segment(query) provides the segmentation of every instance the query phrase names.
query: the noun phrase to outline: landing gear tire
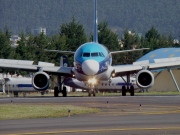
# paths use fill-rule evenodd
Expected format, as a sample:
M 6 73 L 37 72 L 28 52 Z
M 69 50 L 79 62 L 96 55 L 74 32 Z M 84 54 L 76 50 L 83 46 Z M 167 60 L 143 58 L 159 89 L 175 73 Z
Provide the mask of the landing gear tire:
M 92 90 L 89 90 L 88 92 L 88 96 L 91 97 Z
M 58 97 L 59 92 L 58 87 L 54 87 L 54 97 Z
M 14 97 L 18 97 L 18 92 L 14 92 Z
M 63 86 L 63 88 L 62 93 L 63 97 L 67 97 L 67 91 L 65 86 Z
M 124 86 L 122 86 L 122 96 L 126 96 L 126 87 Z
M 133 96 L 134 96 L 134 86 L 131 86 L 130 89 L 130 95 Z
M 94 89 L 93 91 L 93 95 L 95 98 L 96 94 L 96 91 Z

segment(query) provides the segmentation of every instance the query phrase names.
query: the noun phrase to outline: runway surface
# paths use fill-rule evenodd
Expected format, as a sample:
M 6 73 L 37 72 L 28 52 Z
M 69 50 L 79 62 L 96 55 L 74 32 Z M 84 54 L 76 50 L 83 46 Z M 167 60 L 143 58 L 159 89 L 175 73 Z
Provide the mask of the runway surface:
M 102 112 L 92 114 L 76 115 L 68 117 L 56 118 L 33 119 L 17 120 L 4 120 L 0 121 L 0 134 L 5 135 L 45 135 L 52 134 L 59 135 L 57 134 L 76 135 L 107 135 L 111 134 L 116 135 L 122 134 L 121 135 L 180 135 L 180 96 L 136 96 L 132 97 L 128 96 L 124 97 L 120 96 L 120 97 L 114 96 L 116 97 L 60 97 L 56 98 L 52 97 L 45 97 L 23 98 L 0 98 L 0 104 L 13 102 L 14 103 L 55 103 L 60 105 L 64 104 L 91 107 L 99 108 Z

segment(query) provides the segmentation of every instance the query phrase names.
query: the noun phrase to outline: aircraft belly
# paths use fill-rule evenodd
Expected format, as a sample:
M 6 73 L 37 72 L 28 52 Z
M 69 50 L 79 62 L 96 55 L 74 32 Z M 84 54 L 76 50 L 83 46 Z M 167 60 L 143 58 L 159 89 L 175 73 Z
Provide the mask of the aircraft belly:
M 97 79 L 98 81 L 100 79 L 101 81 L 105 80 L 103 81 L 107 80 L 105 81 L 109 80 L 109 76 L 112 74 L 110 73 L 106 71 L 107 72 L 104 72 L 100 74 L 92 76 L 93 77 Z M 78 74 L 80 73 L 76 74 L 76 79 L 78 79 L 80 81 L 87 81 L 90 77 L 86 75 L 82 74 Z

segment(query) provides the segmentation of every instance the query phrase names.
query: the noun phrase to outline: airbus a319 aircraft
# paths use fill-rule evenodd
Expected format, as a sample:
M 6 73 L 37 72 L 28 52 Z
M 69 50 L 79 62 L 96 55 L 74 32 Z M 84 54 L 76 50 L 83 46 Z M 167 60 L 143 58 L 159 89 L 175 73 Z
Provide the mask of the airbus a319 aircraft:
M 164 68 L 176 66 L 180 66 L 180 61 L 173 61 L 159 62 L 160 60 L 156 63 L 150 63 L 146 61 L 141 61 L 128 65 L 120 65 L 112 66 L 112 54 L 143 50 L 148 48 L 128 50 L 110 52 L 107 48 L 98 42 L 98 35 L 97 12 L 97 0 L 94 0 L 94 38 L 93 42 L 89 42 L 82 45 L 74 52 L 70 51 L 64 51 L 50 50 L 51 52 L 70 53 L 74 53 L 74 67 L 69 67 L 55 66 L 53 63 L 39 62 L 38 65 L 33 65 L 33 61 L 22 60 L 18 60 L 0 59 L 0 68 L 20 69 L 33 71 L 37 73 L 35 73 L 32 78 L 32 84 L 35 89 L 41 91 L 46 90 L 49 86 L 49 75 L 54 74 L 58 76 L 58 81 L 59 87 L 56 87 L 54 93 L 55 96 L 58 96 L 59 91 L 62 91 L 64 97 L 67 95 L 65 86 L 62 90 L 63 81 L 61 81 L 61 76 L 68 77 L 73 77 L 80 81 L 90 84 L 88 85 L 93 88 L 98 82 L 110 80 L 109 81 L 111 84 L 111 78 L 119 76 L 127 76 L 126 85 L 122 86 L 122 95 L 125 96 L 126 92 L 130 92 L 132 97 L 134 94 L 134 87 L 129 85 L 130 81 L 130 75 L 136 73 L 136 83 L 138 87 L 143 88 L 147 88 L 151 87 L 154 83 L 154 77 L 150 70 L 153 69 Z

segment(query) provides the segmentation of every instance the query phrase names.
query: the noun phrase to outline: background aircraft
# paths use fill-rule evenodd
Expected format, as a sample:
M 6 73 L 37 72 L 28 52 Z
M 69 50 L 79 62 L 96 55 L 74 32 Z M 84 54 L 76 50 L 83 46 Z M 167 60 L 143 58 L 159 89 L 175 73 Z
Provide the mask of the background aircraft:
M 147 61 L 139 61 L 129 65 L 118 65 L 112 66 L 112 55 L 118 53 L 123 53 L 133 51 L 139 51 L 144 49 L 137 49 L 117 51 L 110 52 L 106 47 L 98 43 L 98 35 L 97 12 L 97 0 L 94 0 L 94 38 L 93 42 L 89 42 L 85 43 L 79 47 L 76 51 L 65 51 L 51 50 L 49 51 L 54 52 L 67 53 L 74 54 L 74 66 L 72 67 L 55 66 L 53 63 L 39 62 L 38 65 L 33 65 L 33 61 L 22 60 L 18 60 L 0 59 L 0 67 L 7 69 L 7 68 L 12 69 L 21 69 L 35 72 L 32 78 L 32 85 L 36 90 L 40 91 L 44 91 L 49 87 L 49 83 L 50 75 L 54 74 L 58 76 L 58 87 L 55 87 L 54 92 L 54 96 L 58 96 L 59 91 L 63 92 L 63 96 L 67 96 L 66 86 L 62 88 L 63 82 L 62 80 L 62 76 L 67 77 L 73 77 L 80 81 L 88 82 L 89 86 L 93 89 L 95 84 L 102 81 L 109 81 L 111 84 L 111 78 L 122 76 L 126 76 L 127 80 L 126 84 L 122 87 L 122 95 L 125 96 L 127 92 L 134 93 L 134 86 L 130 86 L 130 75 L 136 73 L 136 83 L 139 88 L 145 88 L 143 89 L 150 88 L 154 83 L 154 77 L 150 70 L 161 68 L 164 68 L 178 66 L 180 65 L 180 60 L 176 61 L 169 61 L 161 62 L 162 59 L 154 63 L 150 63 Z M 146 49 L 148 48 L 143 48 Z M 130 94 L 133 95 L 135 94 Z
M 95 85 L 94 86 L 93 90 L 91 89 L 93 88 L 89 86 L 88 82 L 86 82 L 80 81 L 74 78 L 69 78 L 71 77 L 67 78 L 66 78 L 64 82 L 64 85 L 69 86 L 73 88 L 85 90 L 89 91 L 88 92 L 88 94 L 90 97 L 92 93 L 94 97 L 97 91 L 99 91 L 116 92 L 114 91 L 118 92 L 117 91 L 121 92 L 122 90 L 122 88 L 125 84 L 126 86 L 126 81 L 127 81 L 126 77 L 120 78 L 122 77 L 113 78 L 112 77 L 111 82 L 107 81 L 103 81 L 99 82 Z M 130 81 L 129 85 L 132 86 L 134 86 L 135 89 L 138 89 L 138 86 L 136 84 L 136 78 L 132 77 L 130 77 Z M 130 93 L 132 97 L 134 94 L 134 93 Z M 95 92 L 93 92 L 94 89 Z
M 0 78 L 0 92 L 6 93 L 10 94 L 8 93 L 12 93 L 15 95 L 13 96 L 18 96 L 19 91 L 20 92 L 23 92 L 24 94 L 28 92 L 37 92 L 33 87 L 31 82 L 32 78 L 20 77 L 19 79 L 18 77 L 14 78 L 10 77 L 5 77 L 7 78 Z

